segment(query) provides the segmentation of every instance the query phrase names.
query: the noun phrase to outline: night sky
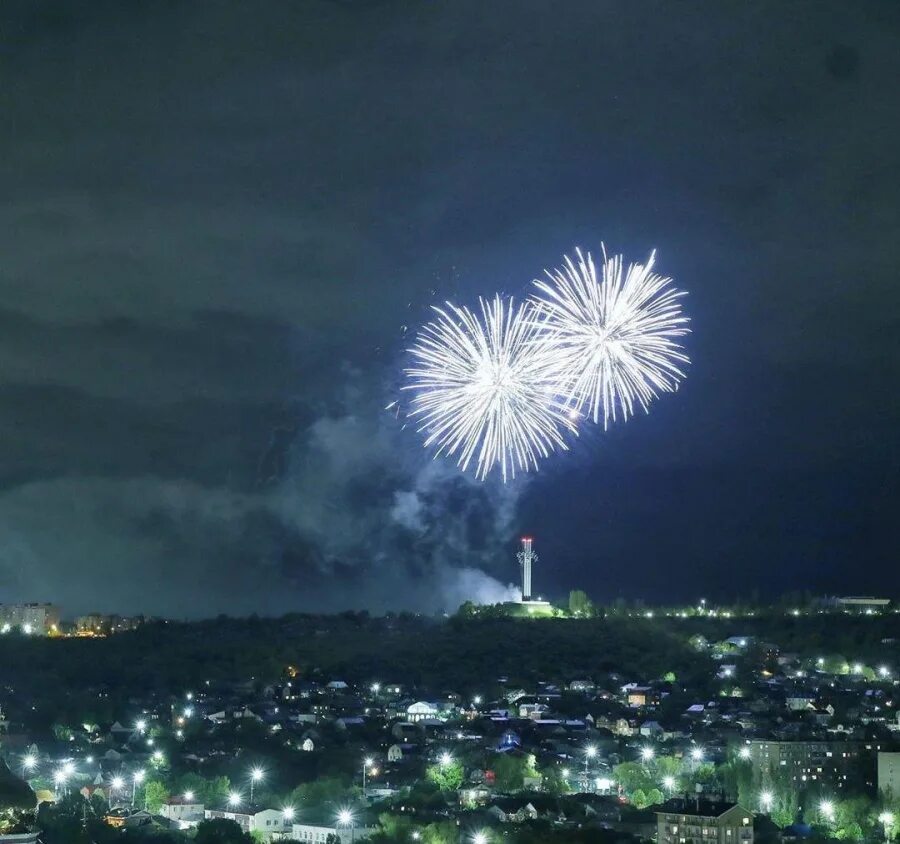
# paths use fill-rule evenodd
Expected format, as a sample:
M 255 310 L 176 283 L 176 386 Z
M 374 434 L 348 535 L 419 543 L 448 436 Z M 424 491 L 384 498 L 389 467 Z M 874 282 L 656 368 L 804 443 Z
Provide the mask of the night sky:
M 582 586 L 597 600 L 772 596 L 794 588 L 830 593 L 899 593 L 900 260 L 900 3 L 872 2 L 463 2 L 132 3 L 4 1 L 0 19 L 0 601 L 55 600 L 69 615 L 93 609 L 181 616 L 298 610 L 454 608 L 462 599 L 500 600 L 517 577 L 516 538 L 525 531 L 537 538 L 536 591 L 555 598 Z M 447 299 L 470 306 L 482 292 L 525 293 L 531 280 L 577 246 L 599 251 L 601 241 L 637 260 L 656 247 L 659 268 L 689 292 L 691 368 L 682 388 L 624 426 L 585 432 L 576 447 L 524 482 L 479 484 L 426 454 L 415 431 L 382 409 L 396 396 L 406 346 L 431 305 Z

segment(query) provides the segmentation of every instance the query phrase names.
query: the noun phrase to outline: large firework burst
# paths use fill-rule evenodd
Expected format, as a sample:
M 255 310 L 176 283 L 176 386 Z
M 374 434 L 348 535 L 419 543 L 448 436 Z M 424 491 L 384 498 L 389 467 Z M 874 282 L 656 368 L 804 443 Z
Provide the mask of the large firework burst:
M 547 272 L 548 280 L 535 280 L 539 292 L 534 298 L 544 331 L 552 332 L 555 353 L 548 361 L 555 367 L 559 393 L 574 411 L 585 412 L 598 423 L 602 406 L 604 428 L 619 415 L 626 420 L 638 405 L 645 410 L 658 393 L 675 391 L 683 374 L 681 366 L 689 361 L 677 339 L 688 333 L 688 318 L 682 315 L 679 299 L 684 294 L 670 285 L 672 280 L 654 273 L 655 251 L 644 264 L 633 263 L 625 271 L 621 255 L 608 257 L 604 248 L 600 278 L 591 255 L 576 250 L 577 263 L 565 256 L 563 268 Z
M 533 304 L 526 302 L 518 305 L 499 296 L 480 302 L 480 315 L 448 303 L 444 308 L 435 307 L 436 318 L 421 329 L 410 352 L 415 363 L 405 371 L 409 382 L 404 388 L 413 391 L 411 415 L 416 418 L 428 446 L 437 445 L 437 453 L 456 457 L 458 466 L 466 470 L 474 458 L 477 477 L 483 479 L 498 465 L 504 481 L 519 469 L 527 471 L 557 448 L 566 449 L 565 434 L 576 431 L 570 408 L 555 393 L 554 367 L 549 365 L 557 353 L 552 333 L 545 328 Z

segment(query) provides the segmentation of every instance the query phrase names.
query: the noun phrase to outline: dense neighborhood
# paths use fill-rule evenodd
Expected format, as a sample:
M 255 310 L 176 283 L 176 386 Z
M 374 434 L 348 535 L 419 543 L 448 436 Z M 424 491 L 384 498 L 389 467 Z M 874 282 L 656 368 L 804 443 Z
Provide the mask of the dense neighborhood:
M 276 648 L 290 647 L 296 635 L 298 659 L 249 676 L 228 676 L 233 667 L 207 663 L 186 664 L 197 678 L 195 685 L 169 689 L 156 675 L 145 691 L 117 690 L 115 674 L 69 695 L 58 685 L 57 694 L 72 701 L 41 723 L 41 699 L 24 708 L 23 691 L 11 682 L 3 689 L 3 841 L 285 840 L 331 844 L 370 839 L 376 841 L 657 841 L 658 844 L 724 844 L 827 838 L 890 841 L 900 829 L 900 718 L 895 614 L 885 603 L 798 608 L 595 608 L 576 593 L 555 618 L 504 618 L 500 608 L 466 609 L 452 619 L 317 617 L 264 622 L 284 634 Z M 208 636 L 191 625 L 178 632 L 164 621 L 72 643 L 91 660 L 91 650 L 116 645 L 116 656 L 102 669 L 68 667 L 70 678 L 125 670 L 118 661 L 131 645 L 138 661 L 150 643 L 174 647 L 165 637 Z M 2 644 L 12 648 L 41 648 L 37 659 L 55 659 L 53 648 L 67 648 L 65 636 L 9 630 Z M 233 643 L 249 623 L 254 652 L 269 634 L 262 622 L 219 621 L 219 637 Z M 854 653 L 836 651 L 831 642 L 800 650 L 793 645 L 827 626 L 844 642 L 857 640 Z M 480 647 L 512 650 L 486 674 Z M 362 649 L 357 659 L 325 654 L 342 640 Z M 365 656 L 405 643 L 392 662 Z M 522 649 L 520 635 L 534 642 L 536 668 Z M 155 671 L 156 645 L 143 663 L 145 673 Z M 552 639 L 562 631 L 584 649 Z M 454 656 L 440 650 L 444 641 L 459 643 Z M 422 666 L 409 662 L 410 654 L 421 653 Z

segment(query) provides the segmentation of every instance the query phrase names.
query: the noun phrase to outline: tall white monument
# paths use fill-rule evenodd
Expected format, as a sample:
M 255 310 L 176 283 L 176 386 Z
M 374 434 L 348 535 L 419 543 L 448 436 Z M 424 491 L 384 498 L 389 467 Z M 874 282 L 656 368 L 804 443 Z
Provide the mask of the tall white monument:
M 537 561 L 537 556 L 532 549 L 533 541 L 531 537 L 523 537 L 521 541 L 522 545 L 522 549 L 517 556 L 522 568 L 522 601 L 527 602 L 531 601 L 532 578 L 532 564 Z

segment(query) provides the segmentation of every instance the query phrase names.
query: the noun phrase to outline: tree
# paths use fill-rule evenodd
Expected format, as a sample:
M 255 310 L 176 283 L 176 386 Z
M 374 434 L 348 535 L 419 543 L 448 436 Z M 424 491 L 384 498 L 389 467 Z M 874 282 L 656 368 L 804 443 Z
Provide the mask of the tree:
M 219 818 L 215 819 L 202 821 L 198 824 L 194 840 L 195 844 L 256 844 L 249 834 L 244 833 L 236 822 L 228 819 Z
M 496 754 L 492 757 L 491 768 L 494 773 L 497 790 L 507 792 L 521 791 L 524 787 L 524 781 L 526 777 L 532 778 L 540 776 L 534 767 L 534 757 L 530 755 L 526 756 L 510 754 Z
M 571 615 L 578 617 L 588 617 L 594 615 L 594 604 L 583 590 L 571 590 L 569 596 L 569 611 Z
M 655 787 L 655 782 L 644 765 L 634 762 L 626 762 L 613 767 L 613 779 L 633 802 L 635 793 L 639 791 L 645 792 Z
M 458 789 L 463 782 L 464 774 L 464 770 L 462 764 L 458 760 L 454 759 L 446 763 L 439 763 L 429 766 L 426 771 L 426 776 L 428 780 L 436 785 L 442 791 L 454 791 Z
M 169 798 L 169 791 L 162 782 L 156 781 L 148 781 L 144 788 L 144 802 L 146 810 L 156 815 L 160 810 L 162 806 Z

